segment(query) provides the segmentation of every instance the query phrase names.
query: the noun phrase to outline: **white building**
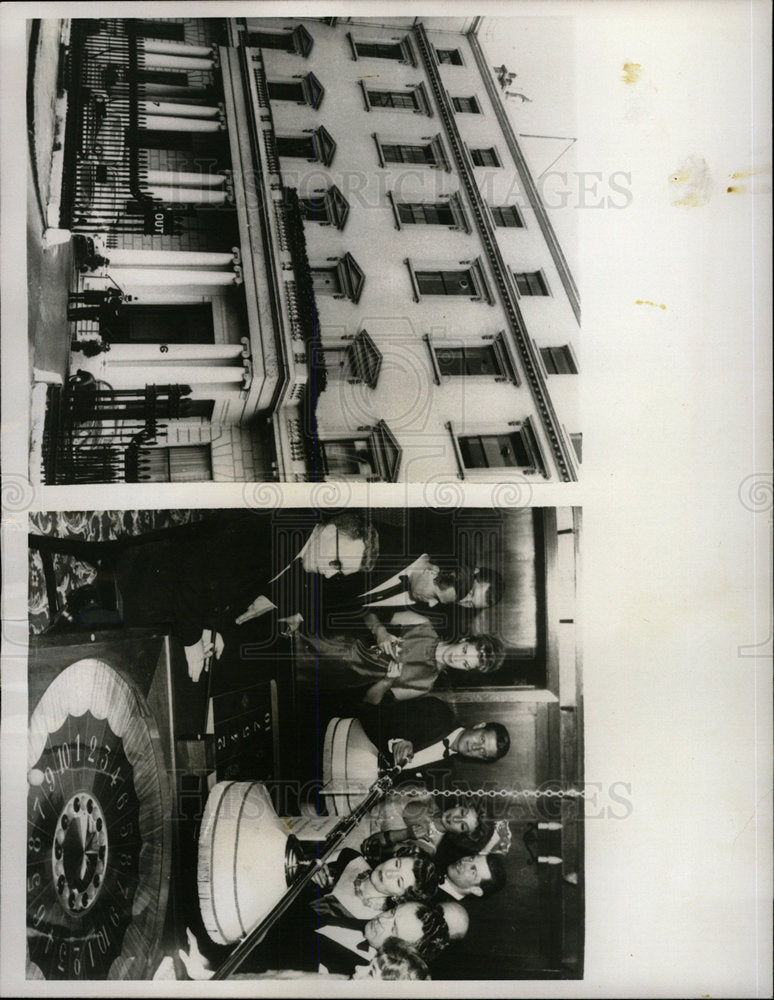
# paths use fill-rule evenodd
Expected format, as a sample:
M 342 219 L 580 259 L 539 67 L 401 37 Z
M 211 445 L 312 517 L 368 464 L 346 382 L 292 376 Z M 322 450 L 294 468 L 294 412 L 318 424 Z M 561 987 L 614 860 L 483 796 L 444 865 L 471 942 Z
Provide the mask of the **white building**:
M 100 481 L 104 478 L 255 480 L 364 479 L 374 481 L 572 481 L 579 475 L 578 357 L 579 307 L 577 290 L 503 107 L 494 66 L 489 66 L 476 38 L 478 18 L 65 21 L 69 46 L 66 126 L 57 228 L 93 237 L 100 261 L 78 275 L 76 290 L 119 288 L 125 299 L 113 317 L 72 319 L 76 342 L 99 336 L 110 348 L 89 358 L 74 352 L 69 370 L 93 374 L 104 394 L 95 398 L 93 383 L 49 392 L 45 481 Z M 109 450 L 110 472 L 96 460 L 83 471 L 84 446 Z M 191 387 L 168 404 L 162 386 Z

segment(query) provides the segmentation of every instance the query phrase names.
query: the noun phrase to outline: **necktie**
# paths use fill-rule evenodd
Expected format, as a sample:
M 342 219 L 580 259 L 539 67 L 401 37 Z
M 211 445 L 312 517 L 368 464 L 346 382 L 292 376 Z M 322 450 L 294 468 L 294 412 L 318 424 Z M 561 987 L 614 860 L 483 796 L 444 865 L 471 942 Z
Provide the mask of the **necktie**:
M 365 940 L 364 940 L 356 944 L 356 949 L 364 953 L 368 953 L 370 949 L 369 943 Z
M 443 755 L 444 759 L 448 758 L 451 754 L 451 746 L 449 740 L 445 737 L 442 742 L 443 742 L 444 750 Z

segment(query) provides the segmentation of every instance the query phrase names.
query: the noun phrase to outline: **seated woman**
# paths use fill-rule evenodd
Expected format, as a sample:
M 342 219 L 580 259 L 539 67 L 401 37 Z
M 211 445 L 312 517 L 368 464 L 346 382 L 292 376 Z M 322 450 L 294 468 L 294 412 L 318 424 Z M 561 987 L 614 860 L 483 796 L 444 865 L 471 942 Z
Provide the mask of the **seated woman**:
M 376 864 L 392 856 L 399 846 L 410 844 L 418 846 L 435 859 L 437 869 L 440 858 L 448 862 L 471 853 L 475 854 L 491 837 L 494 827 L 490 821 L 482 817 L 478 809 L 472 805 L 458 804 L 442 811 L 434 796 L 411 796 L 400 809 L 400 820 L 396 821 L 394 810 L 390 813 L 390 806 L 381 812 L 381 826 L 362 843 L 361 851 L 371 864 Z
M 372 867 L 359 852 L 346 848 L 342 850 L 335 862 L 326 865 L 324 871 L 324 894 L 311 901 L 310 905 L 317 913 L 366 922 L 376 914 L 398 902 L 415 902 L 430 899 L 438 887 L 435 865 L 429 856 L 416 845 L 400 845 L 390 859 Z
M 443 809 L 436 798 L 419 785 L 404 787 L 390 791 L 371 813 L 371 833 L 378 835 L 384 845 L 395 844 L 410 840 L 417 844 L 433 855 L 439 843 L 446 834 L 474 837 L 481 824 L 481 817 L 476 807 L 468 804 L 459 804 Z
M 387 654 L 379 645 L 366 645 L 361 639 L 345 636 L 330 637 L 305 634 L 299 637 L 296 649 L 297 681 L 303 685 L 305 681 L 317 688 L 322 684 L 340 691 L 344 690 L 368 704 L 378 704 L 388 695 L 398 700 L 412 699 L 427 694 L 448 668 L 486 673 L 494 672 L 503 664 L 505 650 L 502 641 L 496 636 L 483 634 L 442 642 L 435 630 L 423 617 L 412 612 L 403 612 L 393 618 L 393 623 L 403 626 L 402 636 L 394 640 L 391 654 Z

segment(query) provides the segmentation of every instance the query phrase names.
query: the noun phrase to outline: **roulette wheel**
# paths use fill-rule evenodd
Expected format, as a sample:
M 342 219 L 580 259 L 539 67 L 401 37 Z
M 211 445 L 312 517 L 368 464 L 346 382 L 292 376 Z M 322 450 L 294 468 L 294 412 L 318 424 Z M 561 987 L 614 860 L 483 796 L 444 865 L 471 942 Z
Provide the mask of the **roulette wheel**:
M 31 652 L 30 687 L 31 711 L 28 734 L 27 777 L 27 977 L 51 979 L 150 979 L 161 958 L 159 949 L 167 908 L 172 849 L 171 828 L 172 800 L 167 777 L 167 767 L 156 718 L 145 695 L 152 698 L 158 682 L 148 682 L 159 656 L 159 639 L 156 644 L 135 646 L 122 656 L 111 656 L 110 644 L 55 649 L 41 658 L 50 675 L 53 658 L 55 674 L 35 703 L 34 687 L 42 684 Z M 139 657 L 144 662 L 132 677 L 131 663 Z

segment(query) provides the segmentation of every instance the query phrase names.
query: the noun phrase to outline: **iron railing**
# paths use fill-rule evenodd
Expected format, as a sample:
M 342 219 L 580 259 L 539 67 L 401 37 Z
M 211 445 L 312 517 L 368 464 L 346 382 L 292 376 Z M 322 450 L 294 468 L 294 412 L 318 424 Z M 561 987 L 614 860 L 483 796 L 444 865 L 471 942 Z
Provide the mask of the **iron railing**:
M 62 386 L 49 386 L 43 438 L 43 482 L 47 485 L 64 485 L 139 481 L 140 449 L 166 437 L 168 420 L 187 416 L 191 388 L 184 385 L 149 385 L 137 390 L 116 390 L 79 373 Z

